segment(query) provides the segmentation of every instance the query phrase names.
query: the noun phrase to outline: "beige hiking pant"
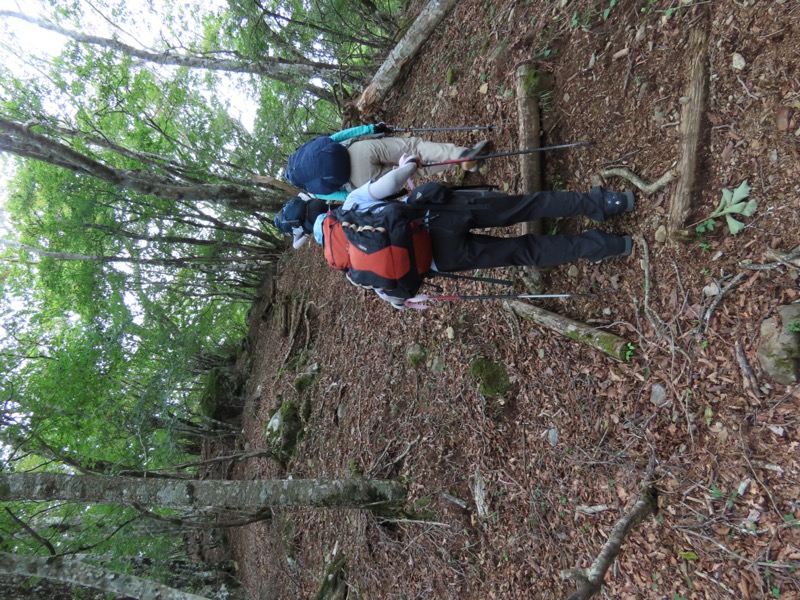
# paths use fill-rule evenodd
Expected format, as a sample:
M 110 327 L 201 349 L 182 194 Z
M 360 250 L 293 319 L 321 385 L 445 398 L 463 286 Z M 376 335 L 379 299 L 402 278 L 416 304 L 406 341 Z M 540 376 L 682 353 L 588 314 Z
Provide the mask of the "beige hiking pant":
M 413 137 L 387 137 L 378 139 L 359 140 L 352 143 L 347 147 L 351 162 L 350 183 L 354 189 L 371 180 L 376 180 L 381 176 L 396 167 L 402 154 L 414 154 L 423 162 L 428 163 L 445 161 L 459 158 L 466 148 L 449 143 L 440 143 L 432 142 Z M 425 168 L 417 172 L 425 176 L 441 172 L 459 165 L 454 164 Z

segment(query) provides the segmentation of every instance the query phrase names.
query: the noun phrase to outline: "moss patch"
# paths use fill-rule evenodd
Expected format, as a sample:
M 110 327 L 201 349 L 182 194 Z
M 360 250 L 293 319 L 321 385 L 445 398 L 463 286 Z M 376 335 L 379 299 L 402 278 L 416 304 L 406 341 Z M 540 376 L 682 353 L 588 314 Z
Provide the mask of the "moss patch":
M 485 358 L 477 358 L 470 364 L 470 373 L 479 383 L 481 393 L 489 397 L 501 396 L 507 392 L 511 387 L 511 385 L 506 368 L 502 365 Z
M 288 462 L 301 438 L 303 428 L 297 404 L 293 401 L 286 401 L 271 413 L 264 436 L 266 444 L 273 449 L 273 456 L 283 463 Z

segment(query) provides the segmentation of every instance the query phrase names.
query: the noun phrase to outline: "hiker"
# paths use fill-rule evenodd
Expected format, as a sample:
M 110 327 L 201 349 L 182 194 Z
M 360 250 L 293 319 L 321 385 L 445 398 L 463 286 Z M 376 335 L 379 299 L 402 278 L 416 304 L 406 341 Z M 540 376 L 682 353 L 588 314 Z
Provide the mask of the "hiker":
M 293 248 L 298 249 L 304 245 L 308 238 L 313 232 L 313 226 L 318 216 L 323 215 L 328 212 L 329 206 L 327 202 L 310 196 L 304 193 L 300 193 L 286 202 L 274 218 L 274 226 L 287 237 L 292 237 Z
M 285 177 L 290 183 L 322 199 L 334 201 L 343 201 L 349 192 L 372 180 L 376 180 L 394 168 L 402 155 L 422 155 L 434 162 L 476 157 L 489 150 L 489 141 L 482 141 L 469 149 L 449 143 L 430 142 L 416 137 L 378 137 L 393 133 L 393 128 L 383 123 L 349 128 L 329 136 L 319 136 L 300 147 L 289 157 Z M 421 169 L 419 174 L 427 176 L 443 171 L 454 166 L 454 164 L 433 166 Z M 478 160 L 459 163 L 462 169 L 469 172 L 476 172 L 480 166 Z M 364 136 L 376 136 L 371 138 L 357 139 Z
M 546 191 L 527 195 L 508 195 L 494 191 L 452 189 L 431 182 L 418 187 L 403 202 L 385 201 L 417 170 L 420 160 L 414 156 L 402 156 L 399 167 L 375 181 L 366 183 L 349 194 L 341 209 L 316 218 L 313 229 L 315 239 L 323 246 L 326 259 L 332 266 L 345 271 L 349 280 L 357 285 L 373 288 L 380 297 L 399 309 L 408 307 L 406 300 L 416 295 L 424 277 L 431 272 L 449 272 L 510 266 L 552 266 L 583 259 L 597 261 L 616 256 L 626 256 L 631 253 L 632 239 L 629 235 L 618 236 L 594 229 L 575 235 L 526 235 L 507 238 L 471 233 L 470 229 L 508 226 L 531 220 L 584 215 L 597 221 L 634 209 L 634 195 L 630 192 L 615 192 L 596 187 L 587 193 Z M 383 240 L 378 239 L 378 232 L 383 232 Z

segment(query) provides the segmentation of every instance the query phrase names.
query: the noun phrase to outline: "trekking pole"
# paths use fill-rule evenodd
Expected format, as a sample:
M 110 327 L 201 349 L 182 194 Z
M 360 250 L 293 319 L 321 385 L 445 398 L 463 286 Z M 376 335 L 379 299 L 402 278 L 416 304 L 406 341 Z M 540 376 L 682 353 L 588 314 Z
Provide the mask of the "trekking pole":
M 494 126 L 492 124 L 487 126 L 469 126 L 447 127 L 427 127 L 423 128 L 411 127 L 391 126 L 393 133 L 408 133 L 423 132 L 446 131 L 481 131 L 486 130 L 490 131 L 494 130 Z
M 406 307 L 421 310 L 427 309 L 428 307 L 425 302 L 429 300 L 452 301 L 478 300 L 497 299 L 520 299 L 553 298 L 588 297 L 592 294 L 584 293 L 576 294 L 520 294 L 480 295 L 440 295 L 434 296 L 426 295 L 422 295 L 407 299 L 403 302 Z
M 443 165 L 463 163 L 472 161 L 503 157 L 516 155 L 520 155 L 546 151 L 570 148 L 590 144 L 586 140 L 572 143 L 551 146 L 538 148 L 528 149 L 482 155 L 482 156 L 459 158 L 438 162 L 421 164 L 419 168 L 424 168 Z

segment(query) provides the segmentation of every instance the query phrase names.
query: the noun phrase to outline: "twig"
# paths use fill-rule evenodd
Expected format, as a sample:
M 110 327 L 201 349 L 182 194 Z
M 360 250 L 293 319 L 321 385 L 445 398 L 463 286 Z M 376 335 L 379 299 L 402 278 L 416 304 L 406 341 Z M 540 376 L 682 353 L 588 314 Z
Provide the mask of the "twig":
M 600 591 L 605 574 L 610 566 L 614 563 L 624 540 L 631 530 L 649 516 L 658 513 L 657 492 L 654 488 L 648 487 L 639 497 L 632 509 L 617 522 L 612 529 L 606 542 L 589 568 L 585 570 L 577 568 L 562 571 L 560 576 L 564 579 L 571 578 L 578 582 L 578 590 L 569 596 L 569 600 L 587 600 Z
M 740 262 L 739 267 L 752 270 L 770 270 L 778 267 L 782 265 L 796 269 L 800 268 L 800 266 L 793 261 L 799 257 L 800 257 L 800 246 L 799 246 L 787 254 L 782 255 L 778 255 L 771 251 L 769 253 L 771 258 L 775 258 L 775 262 L 760 264 L 755 264 L 744 261 Z
M 735 351 L 737 360 L 742 376 L 743 386 L 745 390 L 755 397 L 756 400 L 760 400 L 760 393 L 758 387 L 758 381 L 753 371 L 748 362 L 743 350 L 742 344 L 740 340 L 736 338 L 735 345 Z
M 754 466 L 748 455 L 748 449 L 740 428 L 739 435 L 742 448 L 742 456 L 746 461 L 753 476 L 763 491 L 765 491 L 775 512 L 779 519 L 783 519 L 783 516 L 777 505 L 771 492 L 756 473 Z
M 709 308 L 703 316 L 703 333 L 705 334 L 708 330 L 712 314 L 723 298 L 727 293 L 745 277 L 745 273 L 739 273 L 723 288 L 721 290 L 717 295 Z
M 712 577 L 711 577 L 699 570 L 694 570 L 693 574 L 713 583 L 719 586 L 728 593 L 729 597 L 733 598 L 737 597 L 737 593 L 729 587 L 724 584 L 720 581 Z
M 797 565 L 777 562 L 756 561 L 743 556 L 731 550 L 716 540 L 687 528 L 681 527 L 677 527 L 676 529 L 702 539 L 715 545 L 723 551 L 732 556 L 740 560 L 753 566 L 774 569 L 786 569 L 792 571 L 797 570 Z
M 745 83 L 741 78 L 741 77 L 736 76 L 739 82 L 743 87 L 747 95 L 752 98 L 756 100 L 760 100 L 760 98 L 752 93 L 751 93 L 749 89 Z
M 603 171 L 601 175 L 605 178 L 616 176 L 627 180 L 638 188 L 646 195 L 651 195 L 660 189 L 670 184 L 675 178 L 674 174 L 670 171 L 665 172 L 659 179 L 649 184 L 645 183 L 640 177 L 625 167 L 614 167 Z

